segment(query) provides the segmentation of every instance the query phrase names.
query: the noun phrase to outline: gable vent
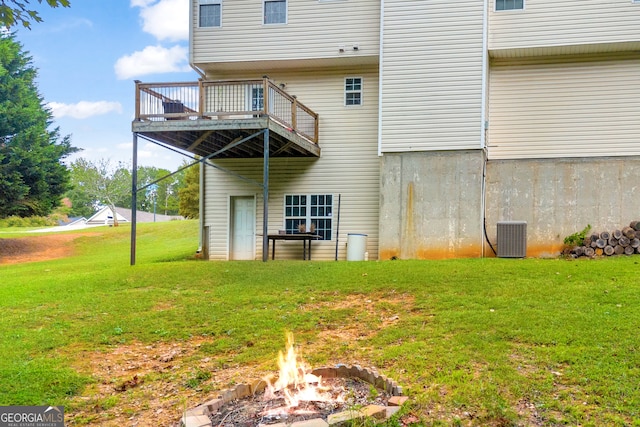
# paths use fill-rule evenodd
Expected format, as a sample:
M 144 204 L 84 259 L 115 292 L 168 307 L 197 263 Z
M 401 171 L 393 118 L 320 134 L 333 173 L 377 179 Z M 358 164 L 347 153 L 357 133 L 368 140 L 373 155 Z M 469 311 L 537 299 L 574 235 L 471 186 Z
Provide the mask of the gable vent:
M 505 221 L 497 223 L 497 256 L 503 258 L 522 258 L 526 257 L 526 233 L 527 223 L 524 221 Z

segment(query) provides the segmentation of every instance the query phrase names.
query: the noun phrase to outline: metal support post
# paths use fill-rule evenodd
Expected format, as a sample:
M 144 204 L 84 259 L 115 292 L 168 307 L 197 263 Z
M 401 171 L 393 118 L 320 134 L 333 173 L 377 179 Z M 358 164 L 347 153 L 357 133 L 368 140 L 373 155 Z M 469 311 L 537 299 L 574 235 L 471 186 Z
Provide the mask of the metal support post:
M 138 134 L 133 132 L 133 142 L 132 165 L 132 198 L 131 221 L 131 246 L 130 265 L 134 267 L 136 260 L 136 229 L 137 197 L 137 156 Z
M 263 233 L 262 256 L 263 263 L 268 260 L 269 245 L 268 232 L 268 210 L 269 188 L 269 129 L 267 128 L 264 132 L 263 139 L 264 143 L 263 178 Z

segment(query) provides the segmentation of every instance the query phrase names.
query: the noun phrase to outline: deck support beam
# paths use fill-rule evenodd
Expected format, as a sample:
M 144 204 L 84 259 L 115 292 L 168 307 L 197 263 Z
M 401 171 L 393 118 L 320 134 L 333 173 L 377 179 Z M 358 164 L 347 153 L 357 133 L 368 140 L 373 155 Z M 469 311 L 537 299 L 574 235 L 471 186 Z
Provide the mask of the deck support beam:
M 211 130 L 204 133 L 193 143 L 186 149 L 187 151 L 191 152 L 210 136 L 213 132 L 212 130 Z

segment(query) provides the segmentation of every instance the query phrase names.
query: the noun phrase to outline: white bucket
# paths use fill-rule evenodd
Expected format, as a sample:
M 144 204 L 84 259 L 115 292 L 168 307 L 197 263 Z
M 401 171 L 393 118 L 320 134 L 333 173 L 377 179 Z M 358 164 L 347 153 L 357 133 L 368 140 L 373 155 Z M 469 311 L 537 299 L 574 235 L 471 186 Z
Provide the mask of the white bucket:
M 365 257 L 367 242 L 367 234 L 348 233 L 347 238 L 347 261 L 364 261 Z

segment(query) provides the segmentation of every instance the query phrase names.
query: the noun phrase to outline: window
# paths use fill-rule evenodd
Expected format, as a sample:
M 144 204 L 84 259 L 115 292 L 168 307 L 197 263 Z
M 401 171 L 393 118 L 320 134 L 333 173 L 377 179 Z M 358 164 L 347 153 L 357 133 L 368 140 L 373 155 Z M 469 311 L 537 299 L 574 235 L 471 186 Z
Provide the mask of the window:
M 303 228 L 306 233 L 312 230 L 324 240 L 332 240 L 332 218 L 333 196 L 329 194 L 325 195 L 313 195 L 285 195 L 285 229 L 288 234 L 300 233 Z
M 496 0 L 496 11 L 513 10 L 523 10 L 524 8 L 524 0 Z
M 362 78 L 351 77 L 345 79 L 345 105 L 349 106 L 356 105 L 362 105 Z
M 221 0 L 200 0 L 199 5 L 199 27 L 221 27 L 221 9 L 222 7 Z
M 263 8 L 264 12 L 264 24 L 285 24 L 287 21 L 287 0 L 264 0 L 264 4 Z

